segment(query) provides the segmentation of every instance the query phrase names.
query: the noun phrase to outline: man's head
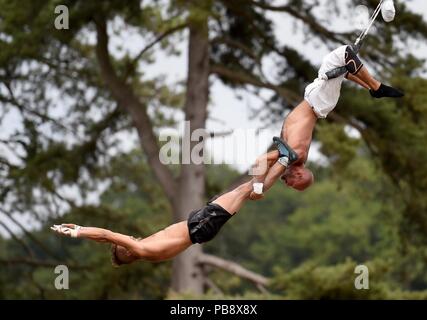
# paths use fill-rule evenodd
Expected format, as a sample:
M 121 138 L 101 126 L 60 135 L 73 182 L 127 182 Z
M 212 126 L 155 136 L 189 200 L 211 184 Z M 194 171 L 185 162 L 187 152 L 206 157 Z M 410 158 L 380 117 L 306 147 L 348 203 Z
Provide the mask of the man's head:
M 312 173 L 309 169 L 305 168 L 304 165 L 292 165 L 287 168 L 285 172 L 281 178 L 287 186 L 291 187 L 299 191 L 303 191 L 310 186 L 311 186 L 314 181 L 314 177 Z
M 111 247 L 111 256 L 112 264 L 117 267 L 122 265 L 125 264 L 129 264 L 137 260 L 138 260 L 130 251 L 125 248 L 125 247 L 113 244 Z

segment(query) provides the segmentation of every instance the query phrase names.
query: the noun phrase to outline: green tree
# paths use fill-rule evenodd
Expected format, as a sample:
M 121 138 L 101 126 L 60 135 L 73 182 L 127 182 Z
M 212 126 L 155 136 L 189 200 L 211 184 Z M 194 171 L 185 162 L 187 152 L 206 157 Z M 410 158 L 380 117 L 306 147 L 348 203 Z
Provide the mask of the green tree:
M 28 213 L 42 225 L 51 218 L 58 218 L 58 212 L 71 212 L 73 217 L 88 217 L 81 222 L 90 221 L 90 215 L 97 211 L 104 211 L 106 207 L 88 204 L 91 194 L 98 192 L 101 183 L 111 183 L 115 177 L 105 174 L 107 165 L 119 146 L 118 133 L 136 133 L 146 163 L 160 190 L 147 192 L 158 197 L 161 192 L 173 221 L 185 219 L 188 212 L 202 204 L 206 191 L 205 166 L 192 164 L 172 168 L 159 162 L 158 129 L 177 124 L 172 114 L 181 113 L 186 120 L 191 120 L 191 129 L 205 128 L 209 95 L 209 80 L 218 79 L 237 92 L 245 91 L 257 95 L 266 90 L 272 93 L 257 115 L 267 122 L 280 120 L 300 99 L 303 86 L 315 76 L 315 68 L 303 53 L 290 46 L 279 46 L 269 12 L 283 14 L 283 18 L 301 22 L 306 35 L 330 48 L 354 39 L 354 33 L 334 32 L 318 18 L 315 5 L 308 1 L 289 1 L 277 7 L 272 1 L 254 0 L 227 1 L 223 0 L 185 1 L 130 1 L 1 1 L 0 26 L 0 97 L 2 126 L 16 118 L 19 124 L 0 143 L 9 153 L 0 155 L 1 213 L 13 220 L 13 213 Z M 340 103 L 327 122 L 321 124 L 315 138 L 322 144 L 322 150 L 334 167 L 331 177 L 345 175 L 352 157 L 361 153 L 370 155 L 373 162 L 390 177 L 394 185 L 387 184 L 387 194 L 396 209 L 391 218 L 406 246 L 401 250 L 408 254 L 408 261 L 412 261 L 413 246 L 424 244 L 427 227 L 425 189 L 427 152 L 423 146 L 426 136 L 425 80 L 421 76 L 423 62 L 399 48 L 413 40 L 423 41 L 427 34 L 426 22 L 398 1 L 398 17 L 392 25 L 378 21 L 376 37 L 369 37 L 361 53 L 363 58 L 374 64 L 380 77 L 406 90 L 407 98 L 397 101 L 373 101 L 365 92 L 352 87 L 344 89 Z M 152 78 L 144 72 L 144 65 L 156 62 L 155 48 L 161 47 L 167 54 L 175 55 L 176 45 L 184 36 L 188 50 L 188 72 L 185 86 L 166 83 L 162 77 Z M 207 278 L 198 261 L 202 253 L 199 245 L 175 259 L 173 266 L 172 289 L 181 292 L 201 293 Z M 28 255 L 30 266 L 35 259 L 72 262 L 72 254 L 58 256 L 44 236 L 35 235 L 16 220 L 15 225 L 38 250 L 36 254 L 14 231 L 2 226 L 15 242 L 18 257 Z M 327 203 L 312 209 L 329 213 L 328 217 L 340 227 L 337 211 L 348 205 L 346 213 L 351 219 L 362 206 L 357 200 L 330 198 L 338 202 L 335 207 Z M 139 33 L 146 44 L 135 56 L 114 44 L 114 39 L 126 36 L 129 30 Z M 54 9 L 57 4 L 66 4 L 70 10 L 70 30 L 57 30 L 53 27 Z M 277 80 L 266 76 L 263 70 L 265 59 L 275 58 L 278 71 Z M 341 7 L 338 1 L 328 1 L 322 4 L 339 18 L 347 13 L 348 7 Z M 291 221 L 297 225 L 307 221 L 315 223 L 320 219 L 301 209 Z M 317 262 L 325 261 L 339 252 L 342 248 L 328 247 L 323 257 L 316 257 Z M 360 132 L 362 142 L 350 139 L 346 133 L 348 125 Z M 290 196 L 289 207 L 282 209 L 289 214 L 302 204 Z M 349 234 L 336 236 L 345 243 L 359 236 L 356 229 Z M 284 205 L 280 200 L 267 201 L 270 213 Z M 313 228 L 310 239 L 319 239 L 324 231 Z M 79 200 L 65 195 L 67 190 L 75 188 Z M 288 239 L 303 241 L 303 235 L 290 233 Z M 333 187 L 325 183 L 317 192 L 324 194 Z M 381 211 L 375 203 L 369 208 L 375 217 Z M 369 226 L 372 218 L 364 217 L 358 224 Z M 370 254 L 359 248 L 355 248 L 356 256 Z M 298 256 L 309 258 L 296 249 L 288 248 Z M 362 1 L 373 9 L 377 1 Z M 352 0 L 347 4 L 359 5 L 361 1 Z M 34 286 L 43 295 L 43 291 L 36 282 Z M 311 200 L 320 200 L 319 196 L 311 195 Z M 221 252 L 234 249 L 224 247 Z M 402 273 L 409 283 L 413 281 Z M 141 205 L 140 209 L 153 209 Z

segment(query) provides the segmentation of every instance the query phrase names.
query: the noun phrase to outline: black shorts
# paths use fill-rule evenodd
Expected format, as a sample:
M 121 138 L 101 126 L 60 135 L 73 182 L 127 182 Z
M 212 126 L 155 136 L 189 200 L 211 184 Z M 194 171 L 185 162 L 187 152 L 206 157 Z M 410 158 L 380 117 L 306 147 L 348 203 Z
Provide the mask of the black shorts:
M 221 228 L 233 215 L 219 205 L 215 203 L 208 202 L 206 206 L 198 210 L 196 210 L 190 213 L 187 223 L 189 231 L 190 239 L 192 243 L 203 243 L 209 241 L 215 237 Z

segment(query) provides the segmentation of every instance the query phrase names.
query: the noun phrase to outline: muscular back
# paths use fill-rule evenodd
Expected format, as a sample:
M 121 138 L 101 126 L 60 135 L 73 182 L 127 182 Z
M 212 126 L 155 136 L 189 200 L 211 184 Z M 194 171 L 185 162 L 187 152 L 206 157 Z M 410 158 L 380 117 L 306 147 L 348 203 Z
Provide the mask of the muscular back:
M 282 137 L 299 156 L 298 163 L 305 163 L 307 159 L 309 149 L 312 139 L 313 130 L 317 120 L 317 117 L 308 103 L 305 100 L 297 106 L 288 116 L 285 121 L 282 130 Z

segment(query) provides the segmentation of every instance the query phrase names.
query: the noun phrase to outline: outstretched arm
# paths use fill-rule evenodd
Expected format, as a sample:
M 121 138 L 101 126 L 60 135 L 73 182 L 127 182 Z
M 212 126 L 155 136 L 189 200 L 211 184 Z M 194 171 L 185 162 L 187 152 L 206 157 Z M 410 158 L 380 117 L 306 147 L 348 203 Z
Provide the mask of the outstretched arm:
M 253 182 L 264 182 L 265 179 L 269 171 L 270 167 L 277 161 L 279 156 L 279 152 L 276 150 L 269 152 L 257 158 L 255 163 L 251 169 L 250 173 L 253 177 Z
M 92 240 L 98 242 L 115 244 L 124 247 L 128 250 L 133 254 L 138 255 L 140 254 L 140 247 L 138 241 L 129 236 L 118 233 L 113 232 L 107 229 L 98 228 L 94 227 L 81 227 L 74 224 L 64 224 L 50 228 L 60 234 L 78 238 L 84 238 Z
M 258 193 L 252 192 L 249 197 L 252 200 L 258 200 L 263 198 L 263 194 L 266 190 L 265 185 L 265 181 L 268 175 L 270 174 L 270 170 L 277 161 L 279 156 L 279 151 L 275 150 L 258 157 L 254 165 L 251 169 L 250 173 L 253 177 L 251 181 L 252 185 L 258 183 L 263 184 L 262 193 Z
M 83 238 L 92 240 L 98 242 L 115 244 L 120 251 L 119 255 L 124 255 L 128 257 L 131 255 L 132 261 L 140 259 L 155 262 L 170 259 L 186 249 L 192 244 L 189 238 L 186 221 L 174 224 L 144 239 L 137 240 L 130 236 L 116 233 L 106 229 L 91 227 L 82 227 L 72 224 L 67 224 L 57 225 L 51 228 L 51 229 L 60 234 L 77 238 Z

